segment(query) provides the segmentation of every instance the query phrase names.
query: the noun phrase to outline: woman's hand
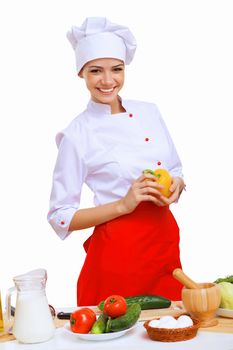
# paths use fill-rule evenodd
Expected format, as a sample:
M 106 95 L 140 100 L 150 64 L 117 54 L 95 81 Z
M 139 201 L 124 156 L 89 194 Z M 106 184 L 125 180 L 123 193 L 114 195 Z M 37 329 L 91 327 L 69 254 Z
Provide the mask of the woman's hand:
M 182 178 L 180 177 L 173 177 L 172 180 L 172 184 L 169 189 L 172 194 L 171 194 L 169 198 L 162 196 L 163 201 L 167 204 L 164 205 L 168 205 L 174 202 L 177 202 L 182 192 L 185 187 L 185 184 Z
M 166 198 L 162 196 L 160 190 L 163 186 L 159 184 L 156 180 L 156 176 L 148 173 L 144 173 L 133 183 L 125 197 L 122 198 L 119 202 L 120 210 L 122 214 L 127 214 L 132 212 L 137 206 L 141 202 L 146 201 L 150 201 L 159 206 L 167 205 Z
M 151 174 L 143 174 L 134 182 L 125 196 L 119 200 L 92 208 L 81 209 L 77 210 L 72 219 L 69 227 L 69 231 L 79 230 L 95 226 L 113 219 L 125 214 L 131 213 L 137 206 L 141 202 L 146 201 L 150 201 L 159 206 L 164 206 L 178 200 L 181 193 L 185 186 L 183 180 L 178 177 L 173 178 L 173 182 L 170 188 L 172 194 L 169 198 L 163 197 L 160 191 L 162 187 L 156 180 L 155 176 Z

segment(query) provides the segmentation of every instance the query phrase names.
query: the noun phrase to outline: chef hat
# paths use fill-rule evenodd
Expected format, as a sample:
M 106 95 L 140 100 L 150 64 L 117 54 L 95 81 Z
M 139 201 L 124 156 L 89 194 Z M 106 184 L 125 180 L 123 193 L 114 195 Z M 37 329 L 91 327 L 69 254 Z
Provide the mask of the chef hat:
M 112 23 L 103 17 L 88 17 L 80 27 L 73 26 L 67 34 L 67 37 L 71 44 L 75 52 L 77 71 L 78 74 L 84 65 L 89 61 L 100 58 L 114 58 L 122 60 L 125 64 L 129 64 L 132 60 L 136 49 L 136 41 L 132 33 L 127 27 L 113 23 Z

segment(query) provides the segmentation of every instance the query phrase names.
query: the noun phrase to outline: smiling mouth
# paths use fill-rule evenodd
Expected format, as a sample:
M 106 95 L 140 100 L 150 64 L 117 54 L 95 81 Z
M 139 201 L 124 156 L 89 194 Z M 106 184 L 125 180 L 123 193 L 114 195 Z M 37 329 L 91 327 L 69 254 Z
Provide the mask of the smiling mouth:
M 108 94 L 112 93 L 114 90 L 114 88 L 107 89 L 99 88 L 98 89 L 101 93 Z

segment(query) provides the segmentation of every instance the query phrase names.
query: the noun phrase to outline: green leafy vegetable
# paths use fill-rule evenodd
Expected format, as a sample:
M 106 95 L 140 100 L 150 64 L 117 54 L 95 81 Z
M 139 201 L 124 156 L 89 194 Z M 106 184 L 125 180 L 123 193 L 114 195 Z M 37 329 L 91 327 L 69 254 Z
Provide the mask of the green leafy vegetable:
M 227 276 L 223 278 L 219 278 L 213 283 L 217 283 L 226 282 L 233 283 L 233 275 L 228 275 L 230 276 Z
M 220 308 L 233 309 L 233 284 L 229 282 L 222 282 L 218 283 L 218 285 L 220 288 L 221 295 L 221 299 Z

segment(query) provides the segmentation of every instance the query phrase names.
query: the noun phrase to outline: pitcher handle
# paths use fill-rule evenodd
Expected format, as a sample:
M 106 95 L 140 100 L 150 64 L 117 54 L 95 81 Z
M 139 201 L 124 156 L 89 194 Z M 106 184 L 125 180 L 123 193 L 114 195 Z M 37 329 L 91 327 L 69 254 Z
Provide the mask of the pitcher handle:
M 6 311 L 6 322 L 10 322 L 11 318 L 11 295 L 12 295 L 15 290 L 16 292 L 16 287 L 12 287 L 8 289 L 6 295 L 6 301 L 5 305 Z

